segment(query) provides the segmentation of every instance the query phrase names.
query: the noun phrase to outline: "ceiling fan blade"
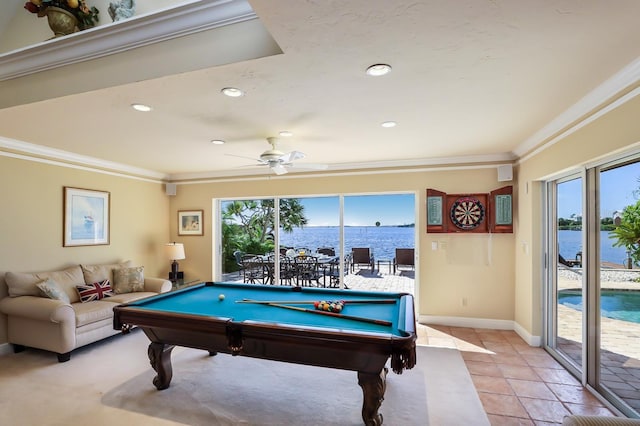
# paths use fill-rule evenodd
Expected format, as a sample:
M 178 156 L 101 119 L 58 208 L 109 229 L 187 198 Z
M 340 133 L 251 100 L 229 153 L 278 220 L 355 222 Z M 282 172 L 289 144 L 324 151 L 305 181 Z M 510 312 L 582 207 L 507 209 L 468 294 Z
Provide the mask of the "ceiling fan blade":
M 258 158 L 252 157 L 250 157 L 238 155 L 226 153 L 225 156 L 237 157 L 238 158 L 248 159 L 250 160 L 262 162 L 262 160 Z
M 289 163 L 293 161 L 301 159 L 305 157 L 305 154 L 301 152 L 297 151 L 292 151 L 283 155 L 278 159 L 285 163 Z
M 285 166 L 281 164 L 270 165 L 271 170 L 277 175 L 282 175 L 287 173 L 287 170 Z

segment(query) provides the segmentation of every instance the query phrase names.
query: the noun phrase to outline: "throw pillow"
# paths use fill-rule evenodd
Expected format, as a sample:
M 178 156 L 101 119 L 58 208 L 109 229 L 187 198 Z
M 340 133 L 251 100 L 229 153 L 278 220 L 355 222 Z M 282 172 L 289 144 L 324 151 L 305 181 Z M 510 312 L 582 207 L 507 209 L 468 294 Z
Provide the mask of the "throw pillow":
M 138 266 L 140 267 L 118 268 L 113 270 L 114 278 L 114 292 L 118 294 L 144 291 L 144 266 Z
M 49 298 L 56 300 L 60 300 L 66 303 L 70 303 L 70 300 L 68 296 L 65 291 L 61 288 L 59 284 L 49 277 L 48 279 L 39 282 L 36 285 L 43 295 Z
M 105 280 L 103 281 L 85 285 L 77 285 L 76 288 L 80 297 L 81 302 L 84 303 L 95 300 L 100 300 L 106 297 L 114 296 L 111 288 L 109 280 Z
M 111 283 L 115 283 L 113 272 L 114 268 L 129 267 L 133 266 L 131 261 L 121 262 L 123 263 L 104 264 L 90 265 L 80 264 L 84 278 L 84 283 L 91 284 L 89 283 L 99 282 L 104 280 L 109 279 Z

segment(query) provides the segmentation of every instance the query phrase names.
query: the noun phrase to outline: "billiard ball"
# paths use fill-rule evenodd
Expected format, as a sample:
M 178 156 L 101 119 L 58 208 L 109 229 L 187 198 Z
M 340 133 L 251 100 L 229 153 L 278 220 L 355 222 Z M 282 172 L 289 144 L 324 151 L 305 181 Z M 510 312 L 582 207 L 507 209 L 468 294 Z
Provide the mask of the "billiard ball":
M 218 297 L 220 301 L 223 301 L 225 299 L 225 295 L 224 294 L 220 294 Z

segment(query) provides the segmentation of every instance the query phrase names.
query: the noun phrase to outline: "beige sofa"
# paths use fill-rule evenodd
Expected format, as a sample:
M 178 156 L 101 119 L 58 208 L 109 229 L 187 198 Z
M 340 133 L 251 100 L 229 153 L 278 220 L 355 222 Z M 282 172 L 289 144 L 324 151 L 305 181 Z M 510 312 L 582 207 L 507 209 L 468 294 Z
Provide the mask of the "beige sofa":
M 7 328 L 8 342 L 12 344 L 16 353 L 27 347 L 39 348 L 57 353 L 59 362 L 69 361 L 72 350 L 118 333 L 113 327 L 113 306 L 172 290 L 171 282 L 165 279 L 144 277 L 144 267 L 132 267 L 130 262 L 103 265 L 76 265 L 60 271 L 33 273 L 20 273 L 6 272 L 5 277 L 9 296 L 0 301 L 0 312 L 7 315 Z M 95 283 L 99 283 L 99 287 L 94 291 Z

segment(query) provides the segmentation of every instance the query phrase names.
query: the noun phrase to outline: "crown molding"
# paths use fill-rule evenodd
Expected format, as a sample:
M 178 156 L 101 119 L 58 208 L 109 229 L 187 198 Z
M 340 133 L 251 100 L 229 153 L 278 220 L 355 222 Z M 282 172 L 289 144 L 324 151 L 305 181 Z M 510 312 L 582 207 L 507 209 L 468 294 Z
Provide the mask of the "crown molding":
M 549 139 L 563 130 L 588 116 L 611 100 L 615 96 L 637 83 L 640 79 L 640 57 L 632 62 L 603 83 L 590 92 L 576 103 L 527 139 L 514 149 L 513 152 L 517 157 L 522 157 L 534 149 L 538 152 L 547 148 L 550 143 Z M 544 145 L 537 147 L 544 142 Z
M 453 169 L 455 167 L 462 168 L 495 167 L 500 164 L 512 163 L 517 159 L 512 153 L 499 153 L 501 154 L 466 156 L 427 158 L 407 160 L 398 160 L 371 162 L 333 164 L 325 171 L 319 172 L 290 172 L 285 175 L 278 176 L 278 178 L 309 177 L 348 175 L 360 173 L 393 173 L 413 171 L 418 172 L 433 170 Z M 261 179 L 265 176 L 274 177 L 266 168 L 258 166 L 254 168 L 243 168 L 239 170 L 231 170 L 173 174 L 169 176 L 169 181 L 176 183 L 180 181 L 202 182 L 212 179 L 240 179 Z M 301 169 L 304 163 L 299 163 Z
M 171 39 L 258 18 L 246 0 L 200 0 L 158 12 L 145 14 L 111 24 L 99 26 L 63 37 L 45 41 L 36 45 L 19 49 L 0 55 L 0 82 L 67 65 L 102 57 Z
M 138 176 L 153 180 L 160 181 L 167 180 L 169 176 L 163 173 L 130 166 L 119 163 L 107 161 L 66 151 L 20 141 L 2 137 L 0 137 L 0 155 L 12 156 L 18 158 L 34 161 L 45 161 L 63 166 L 71 166 L 75 167 L 79 165 L 94 171 L 102 170 L 109 171 L 114 171 L 124 175 L 133 176 Z
M 541 152 L 551 147 L 565 138 L 610 112 L 623 105 L 640 94 L 640 88 L 636 88 L 630 92 L 589 116 L 545 143 L 529 152 L 517 160 L 517 164 L 521 164 L 537 155 Z
M 25 160 L 44 161 L 62 166 L 81 166 L 97 171 L 113 171 L 123 175 L 146 178 L 156 181 L 171 182 L 190 181 L 187 183 L 200 183 L 211 180 L 226 180 L 261 179 L 274 176 L 268 170 L 259 167 L 247 169 L 175 174 L 169 174 L 135 167 L 120 163 L 108 161 L 71 152 L 6 138 L 0 136 L 0 155 L 11 156 Z M 430 158 L 407 160 L 354 163 L 344 163 L 330 166 L 327 171 L 310 173 L 298 172 L 291 172 L 278 178 L 342 176 L 357 174 L 417 172 L 447 170 L 454 170 L 496 167 L 501 164 L 514 163 L 515 157 L 510 153 L 500 153 L 502 154 Z
M 420 173 L 428 173 L 446 171 L 446 172 L 466 170 L 475 170 L 497 168 L 497 164 L 468 164 L 466 165 L 451 165 L 429 166 L 401 169 L 396 168 L 376 169 L 352 169 L 344 171 L 326 171 L 310 173 L 290 173 L 282 175 L 275 175 L 263 170 L 261 174 L 254 174 L 249 176 L 239 175 L 234 175 L 227 177 L 211 177 L 185 181 L 171 181 L 169 182 L 178 185 L 186 185 L 216 183 L 235 182 L 262 181 L 276 179 L 280 180 L 285 179 L 306 179 L 317 178 L 340 177 L 366 176 L 371 175 Z

